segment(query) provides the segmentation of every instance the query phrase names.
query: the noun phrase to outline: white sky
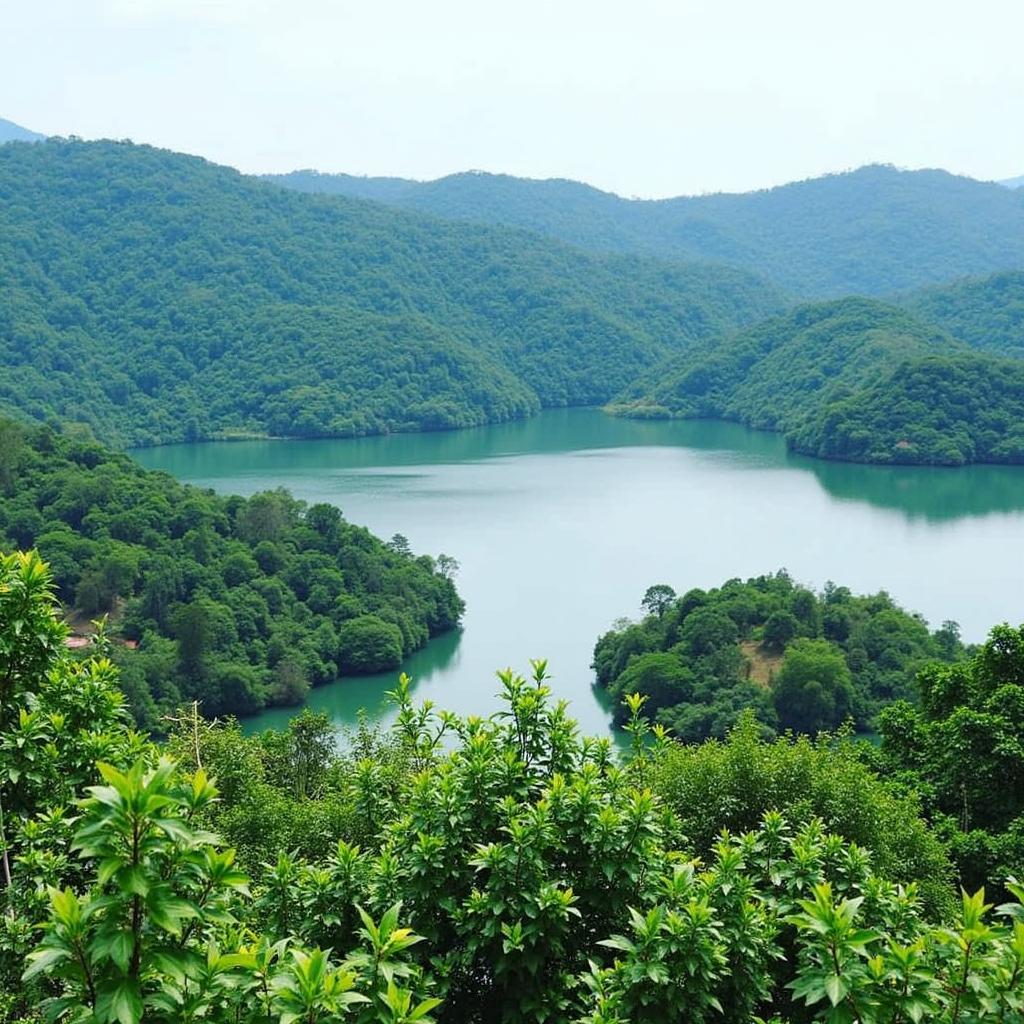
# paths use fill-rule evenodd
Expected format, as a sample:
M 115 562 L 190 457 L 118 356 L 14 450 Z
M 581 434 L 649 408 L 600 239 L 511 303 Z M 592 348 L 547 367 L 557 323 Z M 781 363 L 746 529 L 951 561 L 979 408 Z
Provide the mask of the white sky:
M 533 177 L 570 177 L 627 195 L 657 196 L 762 187 L 880 160 L 907 167 L 938 166 L 988 180 L 1024 174 L 1024 0 L 546 0 L 124 0 L 0 0 L 0 115 L 43 133 L 126 138 L 190 152 L 252 172 L 299 168 L 430 178 L 471 167 Z

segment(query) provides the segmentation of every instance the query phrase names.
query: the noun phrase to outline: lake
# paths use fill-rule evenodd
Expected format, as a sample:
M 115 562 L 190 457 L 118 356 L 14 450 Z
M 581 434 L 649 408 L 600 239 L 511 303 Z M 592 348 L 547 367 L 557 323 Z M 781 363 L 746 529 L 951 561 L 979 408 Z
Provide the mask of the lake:
M 623 421 L 589 409 L 548 411 L 531 420 L 470 430 L 345 440 L 217 442 L 146 449 L 132 453 L 141 464 L 218 491 L 245 495 L 282 486 L 308 502 L 331 502 L 384 539 L 401 532 L 417 553 L 450 553 L 462 564 L 456 581 L 467 605 L 462 631 L 435 640 L 403 666 L 415 681 L 415 696 L 462 713 L 488 714 L 497 708 L 495 670 L 508 666 L 527 673 L 530 658 L 548 658 L 555 694 L 567 698 L 586 732 L 608 733 L 611 715 L 589 667 L 593 644 L 621 616 L 639 617 L 642 593 L 653 583 L 667 582 L 680 592 L 786 568 L 796 580 L 818 588 L 829 579 L 862 593 L 884 590 L 937 626 L 946 618 L 960 622 L 966 640 L 982 640 L 991 624 L 1023 621 L 1024 467 L 977 466 L 958 469 L 872 467 L 820 461 L 789 454 L 781 437 L 715 421 Z M 374 719 L 388 716 L 383 693 L 394 685 L 395 675 L 340 680 L 311 692 L 309 705 L 329 712 L 341 726 L 354 722 L 361 707 Z M 295 710 L 274 708 L 245 723 L 250 728 L 281 726 Z

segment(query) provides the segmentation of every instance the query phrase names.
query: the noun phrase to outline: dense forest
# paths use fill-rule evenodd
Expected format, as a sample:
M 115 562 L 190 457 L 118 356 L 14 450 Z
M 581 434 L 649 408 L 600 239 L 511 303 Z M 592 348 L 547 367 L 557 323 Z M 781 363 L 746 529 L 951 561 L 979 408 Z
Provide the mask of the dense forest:
M 1024 266 L 1024 192 L 935 170 L 907 171 L 877 165 L 761 191 L 656 200 L 625 199 L 573 181 L 540 181 L 480 173 L 459 174 L 429 182 L 297 172 L 273 177 L 276 182 L 301 191 L 353 196 L 449 218 L 525 228 L 587 249 L 727 264 L 757 273 L 792 294 L 806 298 L 834 297 L 852 293 L 874 295 Z
M 888 376 L 845 397 L 836 396 L 786 436 L 791 448 L 816 456 L 862 462 L 888 462 L 956 466 L 974 462 L 1024 464 L 1024 360 L 991 358 L 976 354 L 922 357 L 901 363 Z
M 448 222 L 359 200 L 298 194 L 189 157 L 131 144 L 49 141 L 41 145 L 6 144 L 0 152 L 0 265 L 4 280 L 0 317 L 0 408 L 17 418 L 51 423 L 82 422 L 101 440 L 119 446 L 244 435 L 317 437 L 470 426 L 528 416 L 543 406 L 603 404 L 631 415 L 717 416 L 784 433 L 794 450 L 828 458 L 875 462 L 946 464 L 1021 461 L 1022 368 L 965 353 L 968 347 L 1003 355 L 1021 354 L 1021 274 L 1010 273 L 897 296 L 901 308 L 857 296 L 784 309 L 782 293 L 743 271 L 582 252 L 519 230 Z M 921 188 L 925 178 L 874 169 L 741 198 L 813 211 L 836 189 Z M 989 186 L 940 176 L 977 200 Z M 886 291 L 910 282 L 882 267 Z M 494 181 L 471 175 L 466 187 L 486 191 Z M 942 397 L 937 405 L 921 401 L 932 389 Z M 393 180 L 384 192 L 406 194 Z M 973 268 L 949 265 L 943 276 Z M 706 197 L 713 206 L 734 197 Z
M 333 505 L 305 506 L 282 491 L 227 498 L 181 484 L 166 474 L 143 470 L 126 455 L 113 453 L 88 440 L 56 434 L 50 429 L 0 421 L 0 550 L 36 547 L 50 563 L 58 595 L 82 622 L 109 615 L 112 655 L 121 667 L 120 682 L 135 722 L 146 728 L 161 730 L 163 717 L 187 700 L 199 700 L 204 714 L 250 714 L 269 704 L 300 704 L 310 687 L 342 676 L 392 669 L 434 635 L 457 627 L 463 606 L 452 581 L 453 558 L 414 556 L 401 536 L 386 544 L 346 520 Z
M 978 349 L 1002 355 L 1024 357 L 1024 272 L 1013 271 L 980 278 L 971 278 L 941 286 L 937 286 L 898 297 L 897 301 L 920 318 L 941 327 L 958 339 Z
M 821 595 L 795 583 L 784 570 L 773 575 L 728 582 L 712 590 L 691 589 L 679 597 L 668 584 L 652 585 L 641 602 L 646 615 L 640 622 L 622 621 L 596 642 L 593 665 L 599 682 L 620 702 L 635 691 L 646 697 L 645 713 L 687 742 L 725 736 L 746 710 L 752 708 L 766 736 L 789 730 L 810 734 L 833 730 L 850 721 L 860 730 L 874 729 L 878 712 L 895 700 L 914 698 L 916 673 L 929 661 L 958 662 L 965 655 L 956 624 L 949 621 L 933 634 L 921 617 L 902 610 L 884 593 L 856 597 L 847 588 L 830 582 Z
M 469 719 L 412 704 L 406 679 L 396 686 L 397 721 L 386 734 L 361 727 L 339 751 L 327 717 L 305 713 L 284 732 L 245 738 L 234 723 L 182 716 L 164 745 L 130 731 L 112 663 L 101 655 L 71 660 L 52 602 L 47 567 L 33 554 L 13 554 L 0 560 L 0 792 L 4 880 L 0 903 L 0 1021 L 27 1024 L 58 1018 L 84 1022 L 256 1024 L 351 1020 L 357 1024 L 656 1024 L 676 1020 L 738 1024 L 826 1021 L 1019 1024 L 1024 1018 L 1024 888 L 1002 872 L 1023 867 L 1018 833 L 1024 762 L 1019 740 L 1024 693 L 1024 636 L 1002 627 L 970 661 L 923 670 L 921 711 L 899 704 L 886 720 L 881 750 L 841 737 L 765 740 L 748 717 L 724 740 L 686 748 L 646 724 L 641 695 L 628 696 L 631 750 L 618 757 L 609 741 L 582 738 L 564 706 L 553 702 L 540 661 L 528 679 L 502 671 L 504 711 L 488 719 Z M 986 829 L 1014 819 L 1018 845 L 999 848 L 1010 859 L 950 861 L 944 822 L 921 815 L 952 807 L 959 838 L 1000 838 Z M 909 778 L 925 789 L 925 804 L 903 787 Z
M 86 422 L 99 439 L 122 446 L 246 433 L 344 437 L 391 430 L 466 426 L 527 415 L 543 405 L 600 404 L 670 352 L 781 309 L 778 292 L 745 272 L 588 254 L 518 231 L 453 223 L 340 198 L 300 195 L 194 158 L 140 145 L 53 140 L 0 147 L 0 352 L 0 408 L 25 419 Z
M 916 706 L 904 700 L 885 708 L 879 717 L 881 747 L 864 749 L 863 761 L 895 780 L 905 792 L 919 795 L 924 812 L 948 850 L 964 885 L 994 883 L 1000 878 L 1024 876 L 1024 629 L 1002 625 L 993 629 L 987 642 L 967 661 L 928 665 L 919 673 Z
M 667 361 L 627 389 L 608 408 L 618 414 L 643 417 L 717 417 L 733 419 L 756 428 L 783 432 L 792 449 L 819 457 L 878 463 L 957 465 L 973 462 L 1023 462 L 1024 452 L 1020 425 L 1024 420 L 1024 363 L 975 352 L 943 331 L 894 306 L 862 297 L 804 305 L 718 341 L 699 345 Z
M 761 768 L 758 740 L 789 734 L 827 735 L 848 726 L 873 732 L 877 742 L 852 743 L 853 759 L 895 782 L 897 790 L 920 801 L 922 812 L 943 842 L 963 884 L 975 886 L 1024 871 L 1024 631 L 1000 625 L 978 649 L 964 647 L 956 622 L 948 621 L 932 633 L 920 616 L 903 611 L 886 593 L 858 596 L 831 582 L 818 595 L 781 572 L 678 596 L 668 584 L 653 584 L 643 596 L 641 622 L 622 621 L 597 641 L 593 658 L 598 680 L 620 704 L 619 722 L 639 713 L 672 736 L 694 745 L 711 738 L 715 743 L 690 749 L 672 745 L 669 761 L 693 764 L 708 758 L 744 761 L 735 751 L 745 750 L 744 778 L 761 791 L 775 792 L 775 806 L 799 801 L 800 788 L 791 777 L 776 778 L 770 760 Z M 713 827 L 747 828 L 757 824 L 748 817 L 734 818 L 731 793 L 685 792 L 673 788 L 677 805 L 694 808 L 717 807 Z M 686 835 L 712 837 L 706 820 L 689 828 Z M 785 799 L 777 792 L 788 784 Z

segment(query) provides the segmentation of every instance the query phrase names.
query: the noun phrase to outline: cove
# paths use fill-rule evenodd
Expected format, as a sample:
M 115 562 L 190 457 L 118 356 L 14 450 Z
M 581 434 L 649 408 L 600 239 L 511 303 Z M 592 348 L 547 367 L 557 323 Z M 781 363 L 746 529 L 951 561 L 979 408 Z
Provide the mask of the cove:
M 213 442 L 134 451 L 139 463 L 218 492 L 248 494 L 282 485 L 306 502 L 330 502 L 384 539 L 401 532 L 417 553 L 450 553 L 462 564 L 456 581 L 467 605 L 462 631 L 436 639 L 402 666 L 414 679 L 415 696 L 464 714 L 489 714 L 498 707 L 495 670 L 509 665 L 525 673 L 530 658 L 548 658 L 555 695 L 566 698 L 585 732 L 608 734 L 611 711 L 591 682 L 590 657 L 595 639 L 619 616 L 638 617 L 640 599 L 650 583 L 667 582 L 679 592 L 786 568 L 800 582 L 819 587 L 830 579 L 859 592 L 887 591 L 936 627 L 946 618 L 960 622 L 966 640 L 979 641 L 994 623 L 1024 621 L 1021 590 L 1024 544 L 1024 467 L 976 466 L 954 469 L 867 466 L 826 462 L 791 454 L 779 436 L 716 421 L 634 421 L 611 418 L 594 409 L 549 410 L 530 420 L 467 430 L 342 440 Z M 313 690 L 308 704 L 329 712 L 340 726 L 353 724 L 361 707 L 375 720 L 387 715 L 383 694 L 395 684 L 390 674 L 343 680 Z M 271 709 L 245 722 L 249 729 L 281 726 L 295 709 Z

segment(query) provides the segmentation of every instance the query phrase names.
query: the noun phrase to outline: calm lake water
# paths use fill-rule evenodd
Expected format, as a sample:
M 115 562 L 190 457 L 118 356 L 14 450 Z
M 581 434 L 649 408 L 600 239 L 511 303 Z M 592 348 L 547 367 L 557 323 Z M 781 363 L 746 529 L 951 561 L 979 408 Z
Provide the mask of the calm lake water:
M 669 582 L 678 592 L 787 568 L 796 579 L 817 588 L 830 579 L 863 593 L 884 589 L 935 626 L 947 618 L 959 621 L 966 639 L 980 641 L 993 623 L 1023 621 L 1024 468 L 983 466 L 955 469 L 867 467 L 814 460 L 788 454 L 780 437 L 717 421 L 643 422 L 613 419 L 595 410 L 555 410 L 524 422 L 462 431 L 347 440 L 233 442 L 170 446 L 134 452 L 139 463 L 216 491 L 246 495 L 282 485 L 309 502 L 330 502 L 383 538 L 403 533 L 418 553 L 450 553 L 462 563 L 457 583 L 467 605 L 462 632 L 440 638 L 408 660 L 403 669 L 415 678 L 415 695 L 461 713 L 487 714 L 497 708 L 495 670 L 509 665 L 526 673 L 530 657 L 548 658 L 555 692 L 571 701 L 573 712 L 589 733 L 607 732 L 611 717 L 588 668 L 595 639 L 619 616 L 638 617 L 640 597 L 651 583 Z M 308 703 L 348 725 L 364 707 L 374 719 L 388 714 L 382 698 L 396 676 L 341 680 L 313 691 Z M 252 728 L 282 725 L 294 711 L 269 710 L 248 723 Z

